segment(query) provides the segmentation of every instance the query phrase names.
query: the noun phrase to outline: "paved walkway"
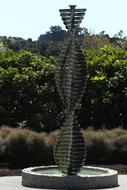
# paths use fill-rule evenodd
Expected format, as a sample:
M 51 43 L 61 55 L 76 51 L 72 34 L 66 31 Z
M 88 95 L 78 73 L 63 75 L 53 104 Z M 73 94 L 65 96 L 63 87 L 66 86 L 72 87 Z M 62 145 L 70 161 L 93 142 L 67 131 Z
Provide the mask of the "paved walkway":
M 31 188 L 23 187 L 21 184 L 21 176 L 11 176 L 9 177 L 0 177 L 0 190 L 41 190 L 39 189 Z M 120 175 L 118 176 L 119 184 L 121 186 L 114 188 L 102 189 L 105 190 L 127 190 L 127 175 Z

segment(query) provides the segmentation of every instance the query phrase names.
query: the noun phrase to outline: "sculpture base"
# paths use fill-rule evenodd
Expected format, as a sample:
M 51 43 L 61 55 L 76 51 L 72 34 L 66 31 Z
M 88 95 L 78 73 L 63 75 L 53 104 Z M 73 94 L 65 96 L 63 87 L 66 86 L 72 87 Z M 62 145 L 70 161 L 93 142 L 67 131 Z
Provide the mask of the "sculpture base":
M 42 166 L 38 167 L 28 168 L 22 170 L 22 185 L 28 187 L 38 188 L 49 189 L 94 189 L 109 188 L 118 186 L 118 173 L 117 171 L 105 168 L 92 167 L 88 166 L 83 167 L 81 171 L 78 176 L 66 176 L 64 175 L 59 171 L 57 166 Z

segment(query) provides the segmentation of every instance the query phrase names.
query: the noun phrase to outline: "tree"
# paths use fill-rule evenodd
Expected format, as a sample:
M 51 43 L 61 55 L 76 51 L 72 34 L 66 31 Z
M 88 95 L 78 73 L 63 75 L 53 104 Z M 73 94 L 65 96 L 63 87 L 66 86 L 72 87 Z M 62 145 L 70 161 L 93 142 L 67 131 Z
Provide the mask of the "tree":
M 22 51 L 18 53 L 16 53 L 11 50 L 7 50 L 0 53 L 0 125 L 5 124 L 16 127 L 20 126 L 21 127 L 27 127 L 38 131 L 43 130 L 52 130 L 58 127 L 59 125 L 61 109 L 59 100 L 57 96 L 55 85 L 54 76 L 54 59 L 35 55 L 31 53 L 26 51 Z
M 94 50 L 98 50 L 105 45 L 109 45 L 110 44 L 109 37 L 108 35 L 104 35 L 100 34 L 101 35 L 95 35 L 87 34 L 85 35 L 84 36 L 84 48 L 88 49 L 92 49 L 94 52 Z
M 5 47 L 3 43 L 1 41 L 0 44 L 0 52 L 1 52 L 5 51 Z
M 106 127 L 107 128 L 112 128 L 120 126 L 126 128 L 127 124 L 127 106 L 126 108 L 127 102 L 127 51 L 112 47 L 113 46 L 103 46 L 105 47 L 101 48 L 98 52 L 86 50 L 84 50 L 84 54 L 88 57 L 88 63 L 89 75 L 87 89 L 83 99 L 83 106 L 81 112 L 81 121 L 82 125 L 89 126 L 87 125 L 93 126 L 96 128 Z
M 58 56 L 61 48 L 61 44 L 63 44 L 63 42 L 66 36 L 66 31 L 64 30 L 59 26 L 51 26 L 50 29 L 51 30 L 45 33 L 47 34 L 44 34 L 40 35 L 40 36 L 37 41 L 39 52 L 41 55 L 52 56 Z

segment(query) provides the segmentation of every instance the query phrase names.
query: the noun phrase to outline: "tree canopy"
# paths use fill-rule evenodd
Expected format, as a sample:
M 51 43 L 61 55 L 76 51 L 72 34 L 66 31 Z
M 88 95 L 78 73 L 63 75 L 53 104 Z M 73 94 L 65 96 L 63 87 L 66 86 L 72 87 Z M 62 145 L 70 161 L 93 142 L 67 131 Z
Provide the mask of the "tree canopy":
M 64 115 L 62 108 L 62 104 L 56 88 L 54 76 L 55 63 L 67 34 L 60 26 L 52 26 L 49 31 L 39 37 L 37 41 L 33 41 L 30 37 L 27 41 L 21 38 L 11 37 L 8 38 L 4 36 L 0 37 L 1 41 L 0 46 L 0 125 L 6 124 L 15 127 L 25 127 L 40 131 L 44 130 L 47 131 L 53 130 L 60 127 L 63 121 Z M 127 124 L 127 109 L 126 107 L 127 101 L 127 41 L 122 32 L 121 32 L 116 36 L 111 38 L 103 31 L 99 34 L 90 34 L 86 28 L 80 28 L 76 39 L 80 41 L 83 36 L 83 45 L 82 50 L 87 61 L 86 64 L 88 72 L 86 73 L 87 77 L 87 87 L 82 100 L 82 107 L 78 110 L 81 127 L 85 128 L 92 125 L 95 128 L 112 128 L 120 126 L 126 128 Z

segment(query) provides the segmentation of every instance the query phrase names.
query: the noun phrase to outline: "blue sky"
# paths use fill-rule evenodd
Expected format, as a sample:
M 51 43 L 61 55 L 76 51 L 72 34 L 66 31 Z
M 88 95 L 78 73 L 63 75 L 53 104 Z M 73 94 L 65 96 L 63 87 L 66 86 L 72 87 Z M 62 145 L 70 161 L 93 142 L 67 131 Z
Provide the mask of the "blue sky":
M 78 8 L 87 8 L 86 14 L 81 26 L 89 29 L 93 33 L 98 33 L 102 31 L 106 31 L 110 36 L 112 36 L 122 30 L 124 31 L 124 35 L 127 36 L 127 0 L 53 0 L 0 0 L 0 36 L 12 36 L 21 37 L 26 39 L 31 38 L 35 40 L 42 34 L 49 30 L 50 26 L 55 25 L 60 25 L 64 29 L 61 19 L 59 15 L 59 8 L 68 8 L 68 5 L 72 4 L 76 4 Z

